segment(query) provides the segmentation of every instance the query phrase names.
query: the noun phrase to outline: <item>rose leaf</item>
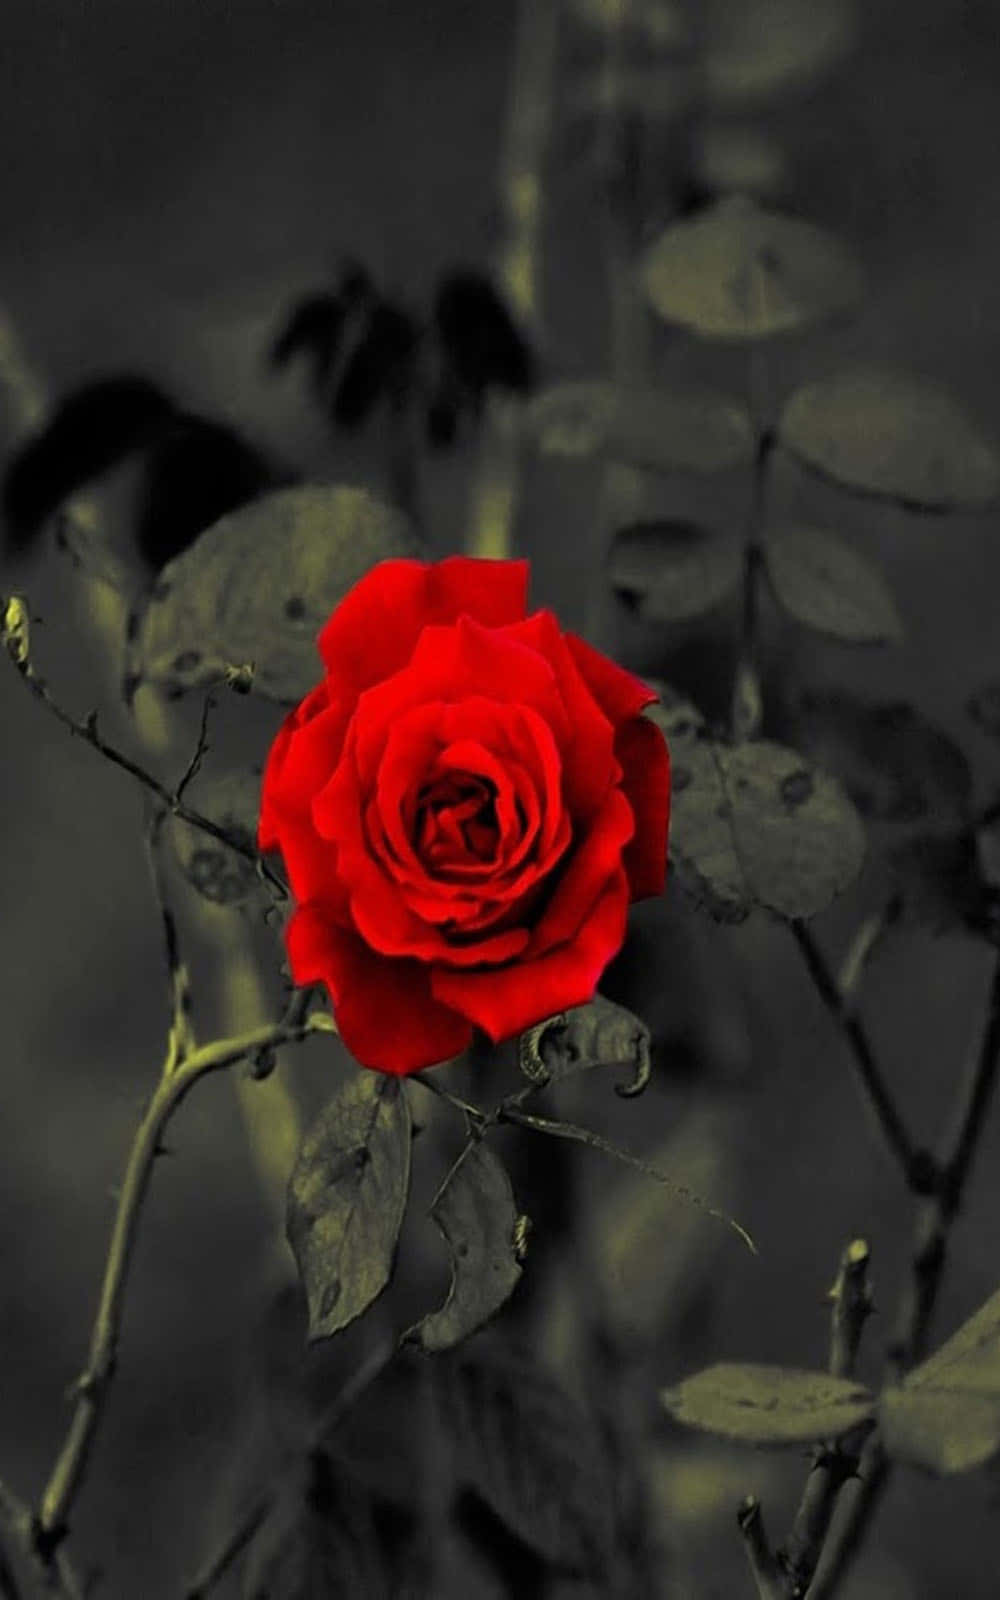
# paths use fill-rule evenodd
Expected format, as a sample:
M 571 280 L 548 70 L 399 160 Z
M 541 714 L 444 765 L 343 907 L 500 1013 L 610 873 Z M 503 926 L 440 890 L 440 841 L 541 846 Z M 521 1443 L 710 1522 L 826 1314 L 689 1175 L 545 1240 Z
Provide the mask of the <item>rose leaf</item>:
M 808 468 L 857 493 L 894 500 L 920 511 L 975 510 L 993 503 L 1000 494 L 1000 453 L 974 422 L 947 392 L 922 377 L 865 365 L 844 371 L 800 388 L 787 403 L 779 425 L 780 442 Z
M 767 1365 L 722 1363 L 703 1370 L 660 1396 L 665 1409 L 677 1422 L 718 1435 L 755 1444 L 783 1447 L 839 1437 L 874 1415 L 876 1399 L 867 1389 L 855 1383 L 823 1373 Z
M 608 559 L 609 579 L 616 594 L 651 622 L 678 622 L 699 616 L 713 609 L 738 587 L 743 569 L 743 549 L 740 541 L 712 532 L 688 521 L 668 520 L 634 524 L 621 530 L 613 538 Z
M 519 1359 L 480 1342 L 435 1368 L 442 1419 L 450 1437 L 457 1479 L 486 1503 L 504 1526 L 547 1561 L 598 1584 L 607 1579 L 614 1548 L 613 1486 L 609 1477 L 605 1448 L 593 1422 L 534 1359 Z
M 287 1232 L 308 1301 L 310 1340 L 325 1338 L 341 1330 L 368 1307 L 388 1284 L 409 1190 L 411 1127 L 407 1097 L 396 1078 L 365 1070 L 350 1080 L 326 1106 L 305 1136 L 288 1188 Z
M 702 737 L 675 738 L 670 746 L 673 760 L 670 858 L 684 887 L 718 920 L 741 921 L 757 906 L 788 919 L 809 918 L 822 910 L 857 877 L 866 852 L 863 824 L 839 783 L 792 750 L 769 741 L 755 740 L 729 747 Z
M 446 1301 L 440 1309 L 424 1317 L 409 1336 L 427 1353 L 455 1346 L 490 1319 L 510 1297 L 522 1274 L 514 1237 L 519 1219 L 508 1175 L 498 1157 L 481 1143 L 476 1143 L 449 1177 L 434 1203 L 431 1214 L 448 1245 L 452 1260 L 452 1281 Z
M 203 830 L 173 816 L 170 825 L 170 834 L 177 859 L 184 877 L 203 897 L 216 904 L 234 906 L 245 902 L 259 886 L 259 879 L 252 863 Z M 199 812 L 224 828 L 229 835 L 252 851 L 255 847 L 259 801 L 257 780 L 246 773 L 235 772 L 207 779 L 199 778 L 192 787 L 191 797 Z
M 772 531 L 765 541 L 764 554 L 766 570 L 779 605 L 797 622 L 847 642 L 877 644 L 900 641 L 903 629 L 893 597 L 879 572 L 835 535 L 809 527 L 800 526 Z
M 360 488 L 308 486 L 275 491 L 212 524 L 183 554 L 165 565 L 142 610 L 131 618 L 128 683 L 152 682 L 169 693 L 181 693 L 221 676 L 227 663 L 254 661 L 254 689 L 276 702 L 295 702 L 311 688 L 317 676 L 316 635 L 336 605 L 372 566 L 386 558 L 420 555 L 420 547 L 404 516 Z
M 861 296 L 861 271 L 839 239 L 810 223 L 759 207 L 743 195 L 727 197 L 690 218 L 674 223 L 648 248 L 641 262 L 641 281 L 647 300 L 661 317 L 704 336 L 733 339 L 754 339 L 808 327 L 848 308 Z
M 1000 1452 L 1000 1291 L 996 1292 L 962 1328 L 898 1386 L 887 1389 L 880 1400 L 880 1421 L 887 1450 L 896 1458 L 945 1475 L 981 1466 Z
M 748 413 L 735 399 L 702 387 L 619 387 L 606 379 L 560 383 L 542 392 L 526 407 L 525 421 L 529 435 L 543 454 L 570 457 L 586 457 L 599 454 L 656 472 L 712 473 L 747 465 L 753 460 L 754 440 Z
M 645 1024 L 628 1009 L 598 993 L 591 1001 L 545 1021 L 521 1035 L 519 1046 L 520 1067 L 526 1076 L 539 1083 L 562 1080 L 584 1070 L 603 1066 L 632 1068 L 632 1083 L 619 1087 L 622 1093 L 635 1094 L 645 1087 L 650 1075 L 650 1033 Z

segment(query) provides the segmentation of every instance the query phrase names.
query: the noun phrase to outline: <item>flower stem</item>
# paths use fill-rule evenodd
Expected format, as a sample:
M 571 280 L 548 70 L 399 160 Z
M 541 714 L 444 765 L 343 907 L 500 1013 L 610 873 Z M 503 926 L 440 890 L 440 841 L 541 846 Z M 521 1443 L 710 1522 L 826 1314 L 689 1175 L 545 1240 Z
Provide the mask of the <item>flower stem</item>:
M 134 1138 L 118 1203 L 86 1367 L 76 1386 L 76 1404 L 70 1427 L 43 1494 L 36 1524 L 36 1548 L 48 1559 L 66 1535 L 70 1510 L 81 1484 L 116 1364 L 124 1298 L 142 1207 L 167 1125 L 194 1085 L 203 1077 L 259 1053 L 296 1041 L 315 1031 L 331 1031 L 332 1025 L 329 1015 L 319 1011 L 292 1025 L 284 1021 L 255 1028 L 241 1035 L 214 1041 L 193 1051 L 171 1071 L 164 1071 Z

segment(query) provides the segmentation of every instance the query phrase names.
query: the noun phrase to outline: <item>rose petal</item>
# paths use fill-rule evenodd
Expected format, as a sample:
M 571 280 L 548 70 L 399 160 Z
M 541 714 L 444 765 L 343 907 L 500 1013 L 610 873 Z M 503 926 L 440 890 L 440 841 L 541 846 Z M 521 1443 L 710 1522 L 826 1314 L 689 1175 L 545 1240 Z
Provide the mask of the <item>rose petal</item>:
M 633 834 L 635 825 L 632 811 L 623 793 L 616 788 L 610 790 L 599 813 L 583 836 L 578 835 L 553 895 L 533 930 L 529 951 L 531 955 L 540 954 L 573 938 L 589 916 L 592 908 L 607 883 L 622 867 L 623 850 Z
M 667 743 L 660 730 L 650 720 L 640 717 L 619 728 L 615 749 L 623 771 L 622 788 L 635 816 L 635 833 L 623 856 L 633 901 L 663 893 L 666 879 L 670 800 L 670 761 Z
M 411 560 L 387 560 L 376 565 L 341 601 L 319 635 L 318 646 L 325 665 L 338 688 L 358 693 L 399 671 L 409 661 L 423 630 L 429 625 L 449 625 L 465 614 L 487 627 L 500 627 L 524 616 L 529 566 L 526 561 L 496 561 L 457 556 L 432 564 Z
M 595 649 L 577 635 L 565 633 L 565 643 L 587 686 L 610 721 L 615 725 L 635 717 L 647 706 L 657 700 L 657 694 L 644 682 Z
M 481 1027 L 495 1042 L 512 1036 L 555 1013 L 589 1001 L 607 964 L 621 947 L 625 929 L 629 885 L 621 868 L 611 879 L 574 940 L 533 960 L 527 960 L 491 972 L 458 972 L 435 967 L 432 974 L 432 992 L 442 1002 Z
M 294 913 L 286 935 L 290 963 L 296 984 L 324 983 L 330 992 L 339 1032 L 350 1052 L 362 1065 L 393 1074 L 407 1074 L 456 1056 L 468 1046 L 473 1032 L 469 1022 L 435 998 L 431 990 L 430 969 L 417 961 L 385 959 L 374 954 L 353 933 L 336 925 L 321 905 L 307 902 Z

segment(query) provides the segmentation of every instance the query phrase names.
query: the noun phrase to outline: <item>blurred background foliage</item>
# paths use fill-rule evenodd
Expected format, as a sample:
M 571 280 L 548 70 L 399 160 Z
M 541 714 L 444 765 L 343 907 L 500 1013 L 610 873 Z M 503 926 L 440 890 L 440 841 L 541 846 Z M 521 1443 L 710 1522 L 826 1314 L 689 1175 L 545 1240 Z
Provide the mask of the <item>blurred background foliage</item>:
M 428 317 L 449 271 L 487 268 L 498 239 L 494 182 L 516 18 L 512 4 L 179 0 L 8 0 L 0 75 L 4 161 L 0 291 L 5 318 L 54 397 L 108 372 L 140 372 L 182 413 L 229 424 L 279 482 L 287 474 L 392 489 L 391 420 L 334 432 L 299 369 L 267 365 L 287 310 L 356 260 L 410 318 Z M 654 1029 L 655 1079 L 639 1107 L 590 1084 L 563 1090 L 567 1118 L 600 1100 L 600 1127 L 741 1218 L 761 1249 L 752 1260 L 723 1228 L 588 1152 L 539 1149 L 525 1135 L 504 1145 L 520 1206 L 535 1219 L 527 1271 L 506 1324 L 586 1404 L 612 1385 L 621 1438 L 642 1436 L 643 1532 L 661 1593 L 700 1600 L 749 1592 L 733 1509 L 752 1488 L 778 1530 L 793 1511 L 804 1463 L 740 1450 L 651 1421 L 657 1386 L 714 1360 L 823 1361 L 829 1286 L 845 1239 L 862 1232 L 872 1241 L 880 1338 L 902 1276 L 910 1206 L 862 1120 L 837 1036 L 809 988 L 788 934 L 761 919 L 731 930 L 708 923 L 677 893 L 633 912 L 630 940 L 607 985 Z M 42 716 L 9 673 L 0 676 L 5 778 L 2 788 L 0 1283 L 2 1472 L 28 1493 L 40 1485 L 64 1421 L 66 1388 L 79 1368 L 124 1152 L 161 1054 L 167 1009 L 135 792 Z M 775 396 L 853 357 L 898 362 L 950 386 L 994 435 L 1000 434 L 1000 215 L 990 158 L 1000 132 L 1000 21 L 990 1 L 872 0 L 830 47 L 829 70 L 761 86 L 746 67 L 761 39 L 821 41 L 831 6 L 718 3 L 713 22 L 728 39 L 695 140 L 692 200 L 741 184 L 844 235 L 867 267 L 868 293 L 852 321 L 771 347 L 768 381 Z M 313 1391 L 342 1382 L 386 1324 L 382 1307 L 297 1371 L 301 1312 L 229 1083 L 208 1082 L 185 1109 L 153 1190 L 130 1290 L 120 1371 L 78 1520 L 77 1563 L 104 1572 L 98 1595 L 175 1597 L 261 1467 L 279 1460 Z M 774 683 L 913 702 L 968 749 L 984 798 L 996 789 L 996 753 L 962 708 L 997 669 L 995 514 L 919 519 L 891 505 L 849 499 L 787 467 L 777 489 L 786 510 L 802 500 L 882 564 L 906 628 L 893 650 L 852 654 L 812 633 L 782 634 Z M 532 596 L 627 664 L 717 696 L 733 672 L 730 614 L 664 633 L 617 599 L 601 573 L 608 529 L 595 518 L 600 466 L 532 461 L 526 474 L 516 545 L 532 559 Z M 568 5 L 548 180 L 540 369 L 556 379 L 606 371 L 610 332 L 598 203 L 590 164 L 601 5 Z M 931 1139 L 982 1006 L 988 953 L 964 935 L 906 927 L 877 959 L 866 1000 L 873 1036 L 919 1136 Z M 933 1482 L 901 1472 L 846 1600 L 994 1594 L 995 1489 L 982 1477 Z M 89 598 L 68 560 L 7 548 L 1 582 L 30 590 L 47 675 L 83 708 L 110 703 L 117 684 L 88 620 Z M 344 1437 L 356 1473 L 392 1503 L 372 1537 L 394 1549 L 409 1498 L 423 1516 L 431 1422 L 399 1449 L 399 1374 L 375 1384 Z M 949 1332 L 997 1287 L 999 1128 L 992 1127 L 957 1231 L 937 1328 Z M 499 1537 L 475 1496 L 463 1507 L 450 1568 L 455 1593 L 533 1592 L 530 1560 Z M 470 428 L 429 458 L 421 485 L 424 530 L 437 555 L 463 546 L 475 443 Z M 676 473 L 655 488 L 663 514 L 742 525 L 745 484 L 737 472 L 707 481 Z M 399 1305 L 419 1316 L 446 1281 L 445 1254 L 415 1205 L 400 1252 Z M 743 392 L 744 354 L 656 330 L 652 351 L 661 370 Z M 217 746 L 246 758 L 270 740 L 276 708 L 233 699 L 220 708 Z M 186 930 L 196 990 L 210 1002 L 234 910 Z M 100 515 L 124 539 L 135 515 L 136 469 L 125 464 L 101 488 Z M 318 1109 L 331 1085 L 331 1046 L 313 1040 L 293 1067 L 304 1104 Z M 826 915 L 821 938 L 837 950 L 873 902 L 864 883 Z M 281 1001 L 271 934 L 257 937 Z M 189 749 L 196 723 L 185 708 L 176 746 Z M 107 725 L 127 739 L 126 715 L 110 709 Z

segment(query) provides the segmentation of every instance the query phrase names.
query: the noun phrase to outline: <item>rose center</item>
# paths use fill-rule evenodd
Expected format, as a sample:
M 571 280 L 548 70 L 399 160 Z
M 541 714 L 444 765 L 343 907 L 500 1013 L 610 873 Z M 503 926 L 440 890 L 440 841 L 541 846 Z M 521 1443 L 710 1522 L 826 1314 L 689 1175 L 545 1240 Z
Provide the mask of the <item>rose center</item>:
M 496 811 L 496 786 L 487 779 L 469 773 L 449 773 L 437 777 L 422 787 L 418 794 L 415 818 L 415 842 L 417 850 L 428 866 L 438 871 L 454 865 L 467 865 L 471 862 L 489 863 L 496 857 L 500 834 Z

